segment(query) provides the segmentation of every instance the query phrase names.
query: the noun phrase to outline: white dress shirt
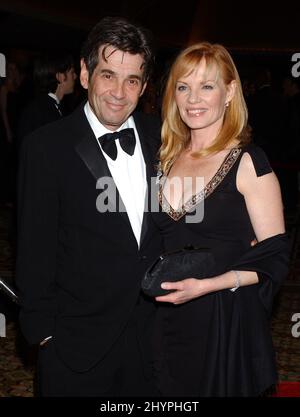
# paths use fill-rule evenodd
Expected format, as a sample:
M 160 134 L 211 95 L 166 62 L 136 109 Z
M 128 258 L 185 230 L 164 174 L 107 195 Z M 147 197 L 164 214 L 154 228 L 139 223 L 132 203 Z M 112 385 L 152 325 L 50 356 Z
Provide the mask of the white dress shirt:
M 49 96 L 53 99 L 54 99 L 55 103 L 54 103 L 60 115 L 62 116 L 62 115 L 61 111 L 59 107 L 60 101 L 57 96 L 53 93 L 49 92 L 48 95 Z
M 113 133 L 101 124 L 91 108 L 88 102 L 84 106 L 85 114 L 97 140 L 99 146 L 106 160 L 113 179 L 115 183 L 125 207 L 134 234 L 139 247 L 144 212 L 145 200 L 147 186 L 146 179 L 146 169 L 139 138 L 132 115 L 126 121 L 117 131 L 127 128 L 133 128 L 136 139 L 136 144 L 133 156 L 128 155 L 121 147 L 118 139 L 115 140 L 117 148 L 117 156 L 116 160 L 112 160 L 102 149 L 98 138 L 107 133 Z

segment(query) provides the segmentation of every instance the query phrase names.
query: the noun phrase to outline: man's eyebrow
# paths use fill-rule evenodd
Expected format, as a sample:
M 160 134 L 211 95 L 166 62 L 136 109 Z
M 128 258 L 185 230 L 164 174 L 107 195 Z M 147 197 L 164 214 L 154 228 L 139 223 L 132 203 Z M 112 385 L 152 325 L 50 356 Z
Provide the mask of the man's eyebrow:
M 103 68 L 100 70 L 100 74 L 106 73 L 111 74 L 116 74 L 116 72 L 109 69 Z M 132 78 L 130 79 L 134 78 L 138 80 L 140 80 L 143 78 L 139 75 L 135 74 L 130 74 L 125 78 Z
M 116 72 L 110 69 L 106 69 L 104 68 L 99 70 L 99 74 L 109 74 L 113 75 L 117 74 Z M 130 74 L 125 78 L 130 79 L 135 79 L 141 81 L 142 79 L 143 78 L 139 75 L 135 74 Z
M 128 78 L 133 79 L 142 80 L 142 77 L 136 74 L 132 74 L 127 77 Z
M 104 73 L 115 74 L 115 72 L 109 69 L 102 69 L 98 72 L 100 73 Z

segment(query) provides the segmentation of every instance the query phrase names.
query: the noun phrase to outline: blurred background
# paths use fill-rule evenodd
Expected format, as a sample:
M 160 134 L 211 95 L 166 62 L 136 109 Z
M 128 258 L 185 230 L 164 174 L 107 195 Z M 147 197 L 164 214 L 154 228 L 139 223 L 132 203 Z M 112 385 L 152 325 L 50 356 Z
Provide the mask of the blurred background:
M 28 68 L 33 55 L 42 51 L 50 50 L 54 51 L 67 49 L 76 55 L 80 51 L 80 46 L 88 31 L 100 18 L 110 14 L 128 17 L 152 30 L 155 36 L 158 49 L 158 62 L 168 61 L 178 49 L 190 43 L 204 40 L 221 43 L 237 56 L 244 70 L 249 65 L 270 65 L 276 74 L 289 69 L 291 53 L 300 50 L 299 17 L 299 2 L 291 0 L 277 4 L 269 0 L 248 1 L 187 0 L 178 5 L 171 0 L 119 0 L 108 2 L 84 2 L 75 0 L 63 4 L 58 0 L 0 0 L 0 51 L 6 54 L 8 59 L 17 61 L 23 68 Z

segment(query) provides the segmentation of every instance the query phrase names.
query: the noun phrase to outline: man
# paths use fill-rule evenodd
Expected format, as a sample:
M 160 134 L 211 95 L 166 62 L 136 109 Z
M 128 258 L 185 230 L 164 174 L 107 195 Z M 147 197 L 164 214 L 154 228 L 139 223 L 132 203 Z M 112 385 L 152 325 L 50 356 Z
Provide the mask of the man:
M 64 114 L 64 110 L 62 106 L 62 101 L 65 95 L 73 94 L 75 81 L 77 76 L 75 72 L 73 60 L 72 56 L 62 53 L 50 54 L 38 58 L 35 63 L 34 68 L 34 74 L 33 74 L 37 92 L 36 97 L 29 102 L 22 112 L 18 125 L 18 141 L 22 141 L 25 136 L 45 124 L 53 122 L 61 118 Z
M 38 371 L 41 395 L 46 396 L 140 396 L 156 394 L 152 388 L 149 339 L 154 308 L 153 303 L 143 298 L 140 291 L 141 280 L 146 269 L 161 252 L 161 240 L 149 213 L 144 212 L 147 183 L 154 174 L 155 157 L 160 140 L 160 123 L 152 116 L 133 113 L 145 89 L 153 57 L 146 31 L 121 18 L 108 17 L 101 20 L 91 31 L 82 49 L 80 84 L 88 91 L 88 102 L 76 109 L 74 113 L 32 134 L 24 143 L 21 155 L 19 198 L 19 245 L 17 265 L 17 283 L 19 288 L 21 304 L 20 322 L 24 334 L 30 343 L 40 343 Z M 109 179 L 116 187 L 116 197 L 125 209 L 119 210 L 114 203 L 114 193 L 104 185 Z M 111 211 L 102 210 L 107 201 Z M 121 131 L 112 137 L 108 134 Z

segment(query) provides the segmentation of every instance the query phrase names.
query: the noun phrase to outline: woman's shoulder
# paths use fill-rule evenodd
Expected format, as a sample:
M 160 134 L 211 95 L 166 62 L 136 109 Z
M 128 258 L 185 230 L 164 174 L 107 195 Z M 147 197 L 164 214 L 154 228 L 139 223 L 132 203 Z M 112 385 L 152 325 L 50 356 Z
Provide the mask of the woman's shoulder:
M 242 150 L 241 155 L 241 159 L 244 154 L 248 154 L 250 157 L 251 161 L 250 161 L 248 156 L 248 163 L 252 163 L 255 169 L 257 177 L 264 175 L 273 171 L 269 160 L 268 157 L 263 149 L 259 146 L 253 143 L 249 143 L 241 147 Z M 247 163 L 247 160 L 244 156 L 244 163 Z

